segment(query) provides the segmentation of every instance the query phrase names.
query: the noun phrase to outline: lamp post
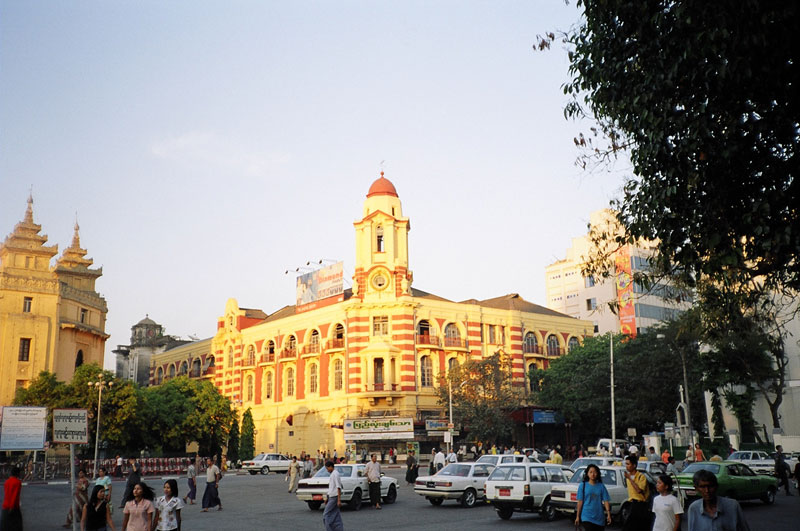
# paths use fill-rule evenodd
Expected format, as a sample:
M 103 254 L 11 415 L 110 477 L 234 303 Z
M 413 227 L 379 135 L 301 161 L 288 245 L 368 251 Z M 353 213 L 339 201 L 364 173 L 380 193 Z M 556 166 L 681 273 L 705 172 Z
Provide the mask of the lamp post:
M 685 355 L 682 349 L 677 348 L 681 361 L 683 375 L 684 387 L 683 396 L 681 396 L 681 400 L 685 399 L 685 403 L 689 443 L 693 443 L 693 434 L 690 409 L 690 400 Z M 666 336 L 662 334 L 655 336 L 659 339 L 666 339 Z M 674 348 L 673 343 L 668 341 L 670 347 Z
M 93 477 L 97 478 L 98 462 L 98 455 L 100 435 L 101 405 L 102 395 L 103 389 L 112 387 L 114 381 L 108 380 L 103 380 L 102 375 L 99 375 L 99 379 L 96 381 L 88 381 L 88 387 L 90 388 L 95 387 L 98 391 L 97 423 L 96 430 L 96 435 L 94 459 L 94 464 Z
M 612 441 L 610 445 L 609 451 L 612 452 L 616 446 L 616 435 L 615 412 L 615 392 L 614 369 L 614 352 L 613 333 L 609 330 L 610 348 L 610 379 L 611 417 L 611 437 Z

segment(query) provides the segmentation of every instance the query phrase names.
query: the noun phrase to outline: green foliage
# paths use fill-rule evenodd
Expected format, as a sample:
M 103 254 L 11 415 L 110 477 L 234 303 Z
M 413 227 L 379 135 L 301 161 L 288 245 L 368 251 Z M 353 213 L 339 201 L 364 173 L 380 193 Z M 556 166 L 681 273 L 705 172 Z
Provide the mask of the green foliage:
M 465 427 L 469 432 L 470 439 L 492 443 L 510 440 L 514 424 L 511 413 L 522 406 L 523 394 L 522 389 L 512 386 L 510 358 L 498 352 L 491 357 L 481 360 L 470 360 L 449 371 L 447 378 L 438 388 L 439 402 L 443 408 L 447 408 L 449 403 L 447 379 L 452 387 L 453 420 L 456 425 Z
M 239 450 L 239 458 L 243 460 L 248 460 L 253 458 L 255 453 L 255 427 L 251 410 L 249 407 L 243 414 Z
M 239 447 L 240 443 L 239 438 L 239 424 L 237 416 L 235 415 L 230 426 L 227 444 L 227 459 L 236 464 L 239 458 Z

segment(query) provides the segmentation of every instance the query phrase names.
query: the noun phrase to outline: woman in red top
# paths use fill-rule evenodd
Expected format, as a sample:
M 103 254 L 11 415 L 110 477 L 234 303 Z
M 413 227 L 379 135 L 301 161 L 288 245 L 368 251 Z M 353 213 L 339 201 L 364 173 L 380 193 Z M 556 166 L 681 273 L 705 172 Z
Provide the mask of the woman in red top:
M 23 530 L 20 506 L 20 502 L 21 482 L 20 477 L 21 472 L 20 467 L 16 466 L 11 469 L 11 476 L 4 482 L 4 495 L 2 507 L 2 516 L 0 516 L 0 529 L 11 531 Z

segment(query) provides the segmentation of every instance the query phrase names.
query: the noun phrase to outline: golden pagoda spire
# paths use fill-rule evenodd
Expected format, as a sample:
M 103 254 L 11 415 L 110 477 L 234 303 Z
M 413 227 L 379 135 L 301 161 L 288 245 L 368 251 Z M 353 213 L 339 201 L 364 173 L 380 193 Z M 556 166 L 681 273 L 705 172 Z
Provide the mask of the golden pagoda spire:
M 25 215 L 24 222 L 31 224 L 33 223 L 33 207 L 32 188 L 27 201 L 27 207 Z

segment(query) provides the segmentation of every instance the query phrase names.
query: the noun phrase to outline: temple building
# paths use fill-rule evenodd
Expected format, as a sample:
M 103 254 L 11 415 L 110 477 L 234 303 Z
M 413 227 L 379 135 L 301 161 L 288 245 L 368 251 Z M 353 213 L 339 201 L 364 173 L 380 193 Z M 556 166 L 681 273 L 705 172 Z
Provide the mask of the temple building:
M 80 246 L 79 227 L 76 221 L 72 242 L 52 264 L 52 260 L 58 253 L 58 245 L 47 246 L 47 236 L 40 233 L 42 227 L 33 221 L 33 200 L 30 196 L 24 218 L 0 246 L 0 375 L 0 406 L 12 404 L 17 388 L 26 387 L 42 370 L 52 372 L 62 381 L 70 381 L 76 368 L 84 363 L 95 363 L 102 366 L 106 339 L 105 327 L 107 310 L 106 300 L 96 291 L 95 282 L 102 274 L 102 268 L 92 269 L 93 260 L 86 257 L 87 251 Z
M 153 358 L 152 381 L 161 383 L 173 375 L 185 373 L 211 379 L 222 394 L 230 398 L 240 411 L 251 408 L 256 428 L 256 451 L 313 452 L 320 449 L 342 453 L 347 442 L 369 446 L 370 451 L 402 449 L 411 438 L 425 451 L 444 442 L 440 430 L 445 413 L 436 396 L 448 369 L 471 359 L 481 359 L 499 353 L 511 359 L 513 383 L 527 389 L 527 371 L 533 366 L 545 369 L 551 361 L 592 334 L 592 324 L 529 302 L 516 293 L 483 300 L 452 301 L 413 286 L 414 275 L 409 268 L 409 218 L 405 216 L 395 185 L 381 175 L 369 188 L 360 218 L 354 223 L 356 256 L 352 288 L 344 289 L 342 263 L 334 264 L 298 278 L 297 301 L 267 315 L 260 310 L 241 308 L 235 299 L 229 299 L 212 338 L 176 348 Z M 518 440 L 527 444 L 524 422 Z

